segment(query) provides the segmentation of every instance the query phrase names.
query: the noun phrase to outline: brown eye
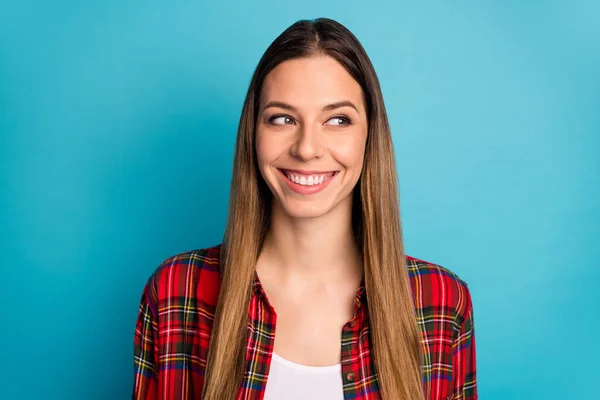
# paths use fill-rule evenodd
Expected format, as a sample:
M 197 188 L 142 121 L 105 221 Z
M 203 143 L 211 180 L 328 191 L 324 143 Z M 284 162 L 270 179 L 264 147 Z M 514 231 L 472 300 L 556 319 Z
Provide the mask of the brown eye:
M 351 119 L 345 116 L 335 116 L 328 120 L 328 122 L 332 121 L 336 122 L 334 124 L 330 124 L 330 125 L 337 126 L 346 126 L 352 124 Z
M 293 124 L 294 120 L 290 117 L 285 115 L 278 115 L 274 116 L 269 119 L 269 123 L 276 125 L 280 125 Z M 277 121 L 279 122 L 274 122 Z

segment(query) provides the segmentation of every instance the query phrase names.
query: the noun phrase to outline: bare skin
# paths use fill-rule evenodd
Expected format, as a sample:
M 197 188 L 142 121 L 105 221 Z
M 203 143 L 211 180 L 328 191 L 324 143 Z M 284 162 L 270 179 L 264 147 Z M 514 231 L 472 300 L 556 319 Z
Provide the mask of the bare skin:
M 273 204 L 270 228 L 256 266 L 256 270 L 269 300 L 277 315 L 274 351 L 288 360 L 309 366 L 324 366 L 340 363 L 340 343 L 342 327 L 353 317 L 354 300 L 363 273 L 359 252 L 353 237 L 351 226 L 352 192 L 361 174 L 368 128 L 365 107 L 361 87 L 338 62 L 328 56 L 286 61 L 275 68 L 267 77 L 263 86 L 256 130 L 256 147 L 260 172 L 273 194 Z M 316 193 L 307 194 L 289 184 L 284 171 L 300 170 L 308 176 L 313 172 L 336 171 L 328 185 Z M 274 100 L 292 106 L 294 111 L 282 106 L 265 107 Z M 352 104 L 328 109 L 323 107 L 346 100 Z

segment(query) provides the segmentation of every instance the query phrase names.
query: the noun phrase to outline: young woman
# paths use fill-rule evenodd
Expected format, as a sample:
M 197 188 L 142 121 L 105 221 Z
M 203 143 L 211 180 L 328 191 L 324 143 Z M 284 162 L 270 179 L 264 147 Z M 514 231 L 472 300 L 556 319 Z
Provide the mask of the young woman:
M 446 268 L 406 256 L 403 250 L 393 147 L 386 112 L 377 76 L 363 47 L 350 31 L 331 19 L 297 22 L 282 33 L 266 51 L 255 70 L 243 107 L 236 144 L 228 221 L 222 245 L 179 254 L 164 261 L 151 276 L 143 292 L 135 337 L 135 370 L 134 399 L 192 400 L 267 399 L 391 399 L 396 400 L 477 399 L 475 343 L 471 297 L 466 283 Z

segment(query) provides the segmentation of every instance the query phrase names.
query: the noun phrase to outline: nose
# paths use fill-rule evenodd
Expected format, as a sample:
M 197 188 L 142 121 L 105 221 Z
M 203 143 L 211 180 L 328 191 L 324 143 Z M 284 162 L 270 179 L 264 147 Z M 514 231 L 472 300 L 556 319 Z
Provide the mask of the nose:
M 291 155 L 303 161 L 307 161 L 316 158 L 320 158 L 323 156 L 324 148 L 322 141 L 323 140 L 322 135 L 318 128 L 314 128 L 304 124 L 298 131 L 296 140 L 291 149 Z

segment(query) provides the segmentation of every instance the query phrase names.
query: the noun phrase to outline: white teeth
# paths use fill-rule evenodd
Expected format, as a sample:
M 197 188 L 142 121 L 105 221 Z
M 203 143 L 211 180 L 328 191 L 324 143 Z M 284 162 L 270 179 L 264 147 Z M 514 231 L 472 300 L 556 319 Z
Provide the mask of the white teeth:
M 318 185 L 331 178 L 334 174 L 320 175 L 309 175 L 309 176 L 294 174 L 295 173 L 285 172 L 286 176 L 295 183 L 306 186 Z

